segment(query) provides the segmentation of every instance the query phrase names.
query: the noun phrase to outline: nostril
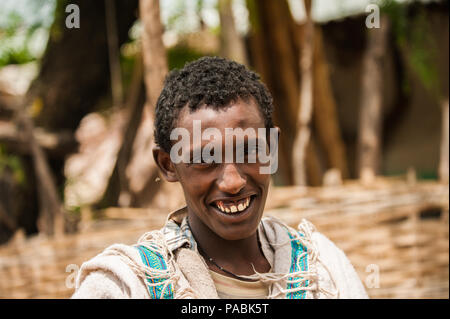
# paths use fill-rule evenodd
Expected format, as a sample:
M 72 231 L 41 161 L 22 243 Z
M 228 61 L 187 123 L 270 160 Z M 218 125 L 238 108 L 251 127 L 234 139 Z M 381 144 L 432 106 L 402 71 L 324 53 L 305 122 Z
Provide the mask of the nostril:
M 218 185 L 220 190 L 227 193 L 236 194 L 244 188 L 246 184 L 246 179 L 241 176 L 237 169 L 234 165 L 228 165 L 224 170 L 222 177 L 219 181 Z
M 240 178 L 238 179 L 231 179 L 223 180 L 219 182 L 219 189 L 224 192 L 234 194 L 239 193 L 244 187 L 246 183 L 245 179 Z

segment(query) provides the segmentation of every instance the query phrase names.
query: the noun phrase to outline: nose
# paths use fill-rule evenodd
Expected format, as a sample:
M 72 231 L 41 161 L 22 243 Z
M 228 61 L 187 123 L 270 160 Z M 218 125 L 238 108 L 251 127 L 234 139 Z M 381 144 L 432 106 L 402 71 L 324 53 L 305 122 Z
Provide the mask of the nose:
M 246 179 L 243 178 L 239 172 L 235 164 L 226 164 L 221 178 L 219 181 L 218 186 L 221 191 L 232 194 L 236 194 L 243 189 L 246 184 Z

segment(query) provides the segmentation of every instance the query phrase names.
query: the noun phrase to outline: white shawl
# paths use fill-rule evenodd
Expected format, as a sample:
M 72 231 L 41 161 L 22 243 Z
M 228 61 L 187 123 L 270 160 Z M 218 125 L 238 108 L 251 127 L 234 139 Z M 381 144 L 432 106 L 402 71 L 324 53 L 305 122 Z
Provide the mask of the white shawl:
M 165 270 L 150 268 L 143 264 L 141 257 L 135 246 L 116 244 L 106 248 L 103 252 L 82 265 L 76 280 L 76 291 L 71 298 L 133 298 L 146 299 L 151 297 L 146 276 L 164 279 L 164 288 L 173 287 L 174 298 L 193 298 L 214 299 L 219 297 L 205 262 L 197 250 L 196 244 L 191 237 L 185 235 L 190 233 L 186 221 L 186 209 L 184 208 L 169 215 L 166 226 L 161 229 L 144 234 L 138 242 L 139 245 L 149 246 L 163 256 L 167 266 Z M 274 217 L 264 217 L 258 230 L 262 250 L 274 273 L 251 275 L 256 279 L 264 281 L 270 285 L 268 298 L 286 298 L 288 293 L 300 290 L 306 291 L 306 298 L 311 299 L 336 298 L 369 298 L 356 272 L 344 253 L 327 238 L 316 230 L 312 224 L 304 219 L 298 226 L 298 232 L 289 227 Z M 307 271 L 290 272 L 292 247 L 288 231 L 307 248 Z M 307 286 L 288 290 L 288 283 L 293 280 L 300 280 L 303 284 L 307 279 Z

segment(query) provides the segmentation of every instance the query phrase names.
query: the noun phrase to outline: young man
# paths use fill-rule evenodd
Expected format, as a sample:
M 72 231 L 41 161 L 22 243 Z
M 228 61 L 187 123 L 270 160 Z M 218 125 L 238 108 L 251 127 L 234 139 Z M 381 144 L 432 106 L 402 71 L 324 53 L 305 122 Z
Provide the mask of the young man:
M 154 158 L 163 176 L 168 182 L 181 182 L 187 206 L 169 215 L 165 226 L 160 230 L 148 232 L 133 246 L 116 244 L 82 265 L 77 280 L 78 288 L 72 298 L 289 298 L 293 299 L 314 298 L 368 298 L 364 288 L 354 269 L 342 251 L 306 221 L 301 222 L 298 230 L 292 229 L 279 220 L 263 216 L 271 173 L 275 171 L 279 129 L 273 126 L 271 115 L 273 108 L 271 96 L 256 74 L 237 63 L 221 58 L 205 57 L 188 64 L 182 70 L 170 72 L 156 106 L 155 138 L 157 146 L 154 150 Z

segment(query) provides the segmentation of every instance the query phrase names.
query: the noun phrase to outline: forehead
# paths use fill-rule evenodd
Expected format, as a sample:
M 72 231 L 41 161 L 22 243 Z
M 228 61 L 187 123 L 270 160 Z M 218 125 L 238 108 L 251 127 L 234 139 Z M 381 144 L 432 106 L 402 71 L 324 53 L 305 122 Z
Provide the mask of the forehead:
M 226 128 L 237 128 L 239 127 L 243 129 L 252 127 L 253 128 L 261 128 L 265 126 L 264 121 L 258 106 L 252 98 L 247 102 L 240 99 L 235 102 L 230 103 L 228 106 L 220 108 L 215 108 L 205 105 L 192 112 L 188 107 L 184 107 L 180 112 L 176 126 L 185 128 L 189 130 L 193 130 L 193 124 L 194 120 L 200 120 L 202 128 L 216 128 L 223 131 Z

